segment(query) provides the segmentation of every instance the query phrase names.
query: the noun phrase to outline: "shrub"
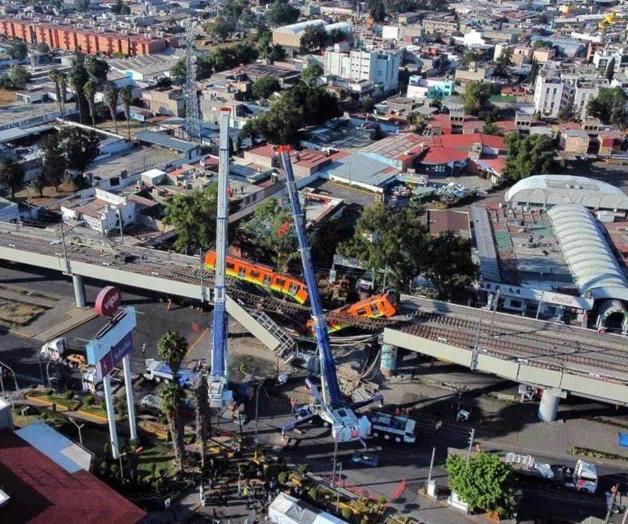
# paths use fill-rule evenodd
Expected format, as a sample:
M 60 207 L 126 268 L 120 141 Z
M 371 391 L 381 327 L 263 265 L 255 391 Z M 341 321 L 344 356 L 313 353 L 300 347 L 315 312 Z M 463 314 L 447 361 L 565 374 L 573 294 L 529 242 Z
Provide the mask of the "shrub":
M 67 389 L 64 394 L 64 398 L 67 400 L 71 400 L 74 396 L 74 391 L 70 389 Z
M 286 484 L 288 480 L 288 472 L 284 471 L 283 471 L 278 474 L 278 482 L 281 484 Z
M 93 405 L 94 403 L 94 399 L 93 395 L 88 395 L 87 397 L 86 395 L 84 402 L 85 406 L 89 407 Z
M 315 487 L 313 487 L 308 490 L 308 497 L 315 503 L 318 497 L 318 489 Z
M 341 513 L 342 518 L 348 521 L 351 519 L 353 514 L 351 510 L 350 509 L 345 507 L 346 508 L 342 508 Z

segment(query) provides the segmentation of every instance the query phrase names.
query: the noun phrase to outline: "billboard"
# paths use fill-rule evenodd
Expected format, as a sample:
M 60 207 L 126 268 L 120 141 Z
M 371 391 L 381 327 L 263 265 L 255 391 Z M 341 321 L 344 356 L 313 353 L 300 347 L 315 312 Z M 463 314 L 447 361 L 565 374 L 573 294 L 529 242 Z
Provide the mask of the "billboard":
M 111 370 L 122 358 L 130 353 L 132 349 L 132 332 L 136 325 L 136 313 L 133 307 L 126 308 L 98 333 L 96 337 L 87 344 L 86 349 L 88 364 L 95 366 L 101 376 L 106 376 Z
M 98 366 L 100 367 L 99 374 L 103 377 L 108 375 L 113 369 L 118 362 L 119 362 L 133 350 L 132 334 L 130 331 L 123 339 L 110 349 L 110 351 L 99 361 Z

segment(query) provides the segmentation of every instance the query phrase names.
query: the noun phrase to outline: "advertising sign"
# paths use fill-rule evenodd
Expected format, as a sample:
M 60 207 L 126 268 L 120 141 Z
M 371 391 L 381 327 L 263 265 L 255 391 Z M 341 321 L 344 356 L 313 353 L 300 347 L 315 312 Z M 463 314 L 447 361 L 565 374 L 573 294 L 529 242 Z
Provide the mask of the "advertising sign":
M 132 337 L 132 333 L 130 332 L 114 346 L 111 349 L 100 361 L 98 367 L 100 368 L 99 372 L 102 377 L 107 376 L 113 369 L 118 362 L 132 351 L 133 347 Z
M 105 327 L 97 337 L 93 339 L 87 344 L 86 349 L 88 364 L 95 365 L 125 338 L 137 326 L 136 317 L 136 313 L 134 307 L 128 307 L 123 310 L 125 315 L 120 315 L 112 322 Z
M 95 310 L 99 316 L 110 317 L 116 313 L 121 303 L 122 298 L 121 295 L 121 291 L 117 288 L 113 286 L 107 286 L 98 293 L 95 303 Z

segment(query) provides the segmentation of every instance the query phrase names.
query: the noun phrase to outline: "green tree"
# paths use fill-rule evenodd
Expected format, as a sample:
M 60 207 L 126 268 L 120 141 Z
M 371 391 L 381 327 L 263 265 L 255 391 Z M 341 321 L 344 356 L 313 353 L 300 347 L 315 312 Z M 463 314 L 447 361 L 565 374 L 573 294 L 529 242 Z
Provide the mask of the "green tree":
M 249 242 L 259 250 L 264 257 L 270 258 L 279 271 L 287 272 L 290 263 L 298 257 L 297 244 L 291 214 L 288 210 L 282 207 L 277 199 L 271 198 L 256 207 L 253 219 L 244 225 L 241 230 Z
M 266 17 L 271 26 L 279 26 L 292 24 L 296 22 L 300 15 L 300 11 L 296 8 L 286 2 L 279 0 L 275 0 L 267 10 Z
M 451 300 L 455 291 L 464 289 L 474 281 L 477 275 L 477 269 L 471 258 L 471 249 L 470 242 L 449 231 L 429 241 L 427 275 L 438 290 L 441 297 Z
M 398 289 L 407 290 L 411 288 L 413 278 L 425 269 L 428 249 L 428 238 L 426 229 L 419 221 L 418 213 L 413 208 L 399 209 L 390 208 L 383 203 L 379 203 L 364 210 L 356 225 L 356 230 L 352 239 L 340 245 L 338 250 L 341 255 L 357 258 L 367 270 L 387 270 L 387 282 Z
M 556 159 L 556 149 L 554 141 L 549 137 L 541 135 L 532 135 L 524 136 L 512 133 L 507 135 L 505 140 L 506 144 L 507 156 L 504 171 L 504 178 L 510 182 L 515 182 L 521 179 L 534 175 L 553 173 L 557 172 L 561 168 Z
M 118 134 L 117 118 L 118 96 L 118 89 L 113 83 L 109 83 L 105 89 L 104 96 L 105 102 L 108 107 L 110 114 L 114 124 L 115 133 Z
M 76 100 L 76 106 L 79 112 L 79 118 L 82 124 L 85 118 L 87 109 L 87 102 L 84 95 L 83 88 L 86 83 L 89 79 L 89 75 L 85 66 L 85 57 L 80 53 L 76 53 L 72 61 L 72 67 L 69 74 L 70 83 L 75 92 Z
M 97 158 L 100 153 L 99 145 L 100 141 L 98 135 L 94 132 L 75 127 L 64 127 L 59 134 L 59 138 L 62 149 L 65 153 L 67 164 L 67 168 L 78 171 L 85 171 L 90 164 Z
M 83 92 L 88 104 L 90 114 L 91 118 L 92 126 L 95 127 L 95 97 L 97 89 L 97 85 L 96 81 L 92 78 L 86 82 L 86 83 L 83 87 Z
M 206 251 L 215 241 L 217 193 L 215 185 L 211 185 L 201 190 L 196 190 L 184 195 L 176 195 L 167 201 L 164 212 L 164 220 L 165 224 L 173 226 L 176 236 L 173 248 L 187 253 L 188 251 L 197 252 L 199 247 Z
M 302 72 L 300 78 L 301 82 L 305 84 L 310 87 L 314 87 L 318 85 L 318 81 L 321 76 L 323 76 L 324 71 L 318 64 L 314 64 L 305 68 Z
M 491 122 L 484 124 L 482 132 L 485 134 L 497 136 L 502 136 L 503 134 L 501 129 L 494 123 L 492 122 Z
M 214 36 L 220 39 L 221 41 L 225 41 L 231 33 L 235 28 L 235 26 L 231 19 L 226 18 L 221 16 L 216 18 L 213 22 L 208 23 L 203 26 L 204 30 L 209 34 Z
M 41 197 L 46 184 L 46 181 L 43 175 L 38 175 L 30 181 L 29 185 L 35 193 L 37 195 Z
M 57 188 L 59 184 L 63 181 L 67 167 L 66 159 L 63 150 L 58 134 L 51 134 L 44 140 L 43 151 L 43 157 L 42 176 L 46 183 Z
M 307 26 L 303 32 L 300 41 L 300 49 L 302 53 L 310 53 L 318 50 L 326 46 L 328 41 L 328 36 L 322 24 L 321 25 Z
M 608 63 L 605 71 L 605 75 L 608 81 L 610 82 L 613 80 L 615 71 L 616 62 L 615 57 L 612 57 L 610 61 Z
M 241 132 L 242 137 L 251 136 L 256 133 L 262 135 L 266 141 L 275 144 L 286 144 L 297 145 L 300 139 L 300 130 L 303 124 L 303 109 L 299 106 L 296 107 L 292 105 L 290 98 L 284 95 L 279 97 L 271 103 L 270 110 L 247 121 Z
M 173 79 L 174 83 L 181 85 L 185 83 L 186 79 L 187 71 L 186 61 L 182 58 L 176 62 L 173 66 L 170 71 L 171 78 Z
M 132 101 L 133 95 L 132 88 L 129 86 L 125 86 L 120 89 L 120 97 L 122 102 L 124 106 L 125 114 L 127 125 L 127 136 L 130 141 L 131 136 L 130 119 L 131 121 L 130 113 L 130 109 Z
M 160 394 L 161 400 L 161 409 L 165 414 L 168 421 L 169 430 L 172 437 L 172 442 L 175 460 L 178 472 L 183 472 L 184 446 L 184 431 L 182 413 L 182 404 L 184 395 L 181 387 L 177 381 L 167 382 Z
M 472 511 L 480 510 L 497 512 L 501 517 L 510 517 L 515 511 L 515 501 L 513 488 L 514 482 L 514 474 L 511 466 L 501 461 L 497 455 L 488 453 L 479 453 L 466 462 L 464 458 L 457 455 L 448 457 L 445 468 L 449 476 L 448 482 L 450 487 L 463 501 L 467 503 Z
M 210 419 L 208 397 L 209 393 L 208 386 L 208 378 L 206 373 L 199 373 L 197 382 L 194 387 L 195 401 L 196 436 L 200 446 L 201 463 L 201 467 L 204 471 L 205 465 L 207 440 L 209 436 L 209 427 Z
M 89 56 L 86 60 L 86 69 L 89 75 L 97 84 L 101 84 L 106 82 L 108 73 L 110 68 L 108 63 L 104 60 L 96 56 Z
M 31 78 L 30 74 L 24 67 L 17 65 L 13 65 L 10 70 L 8 75 L 11 82 L 15 88 L 20 89 L 24 88 Z
M 500 55 L 496 61 L 495 74 L 496 76 L 504 78 L 508 77 L 510 74 L 510 69 L 513 65 L 512 58 L 514 50 L 510 47 L 505 47 L 500 54 Z
M 24 182 L 24 171 L 21 165 L 14 159 L 7 157 L 0 158 L 0 185 L 7 187 L 11 193 L 11 199 L 15 200 L 15 191 L 21 188 Z
M 599 118 L 604 124 L 613 124 L 623 128 L 628 125 L 628 112 L 626 108 L 626 103 L 628 98 L 621 87 L 616 87 L 612 88 L 600 88 L 596 97 L 589 101 L 587 109 L 588 115 Z
M 159 357 L 167 363 L 172 371 L 174 376 L 178 375 L 182 363 L 188 350 L 188 341 L 178 332 L 170 330 L 160 337 L 157 346 L 157 350 Z
M 464 109 L 466 113 L 475 115 L 485 119 L 490 116 L 491 116 L 495 109 L 489 99 L 494 93 L 495 88 L 491 83 L 484 81 L 477 81 L 475 82 L 471 82 L 466 85 L 462 98 L 463 98 Z
M 55 96 L 59 107 L 59 111 L 63 116 L 63 107 L 61 87 L 61 73 L 55 68 L 50 71 L 49 76 L 50 80 L 54 83 L 55 92 Z
M 254 82 L 252 89 L 252 93 L 255 98 L 261 98 L 265 99 L 270 97 L 274 93 L 281 89 L 279 81 L 275 77 L 269 76 L 267 77 L 263 77 Z
M 469 66 L 471 63 L 479 61 L 481 57 L 481 53 L 475 51 L 469 50 L 464 53 L 460 61 L 462 65 L 467 66 Z
M 11 43 L 11 45 L 8 50 L 8 53 L 11 58 L 15 60 L 22 60 L 26 58 L 28 54 L 28 49 L 25 42 L 21 40 L 16 40 Z
M 368 0 L 368 7 L 369 13 L 373 19 L 377 22 L 381 22 L 385 20 L 386 16 L 386 10 L 384 6 L 383 0 Z
M 282 46 L 278 44 L 272 45 L 267 57 L 272 62 L 281 61 L 285 59 L 287 55 L 285 50 Z

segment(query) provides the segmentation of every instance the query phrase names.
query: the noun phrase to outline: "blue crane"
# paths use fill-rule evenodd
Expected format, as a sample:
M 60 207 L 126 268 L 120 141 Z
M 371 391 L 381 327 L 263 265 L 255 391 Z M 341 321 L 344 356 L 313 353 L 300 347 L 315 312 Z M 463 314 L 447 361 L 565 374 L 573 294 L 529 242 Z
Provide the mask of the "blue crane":
M 228 388 L 227 343 L 228 332 L 226 306 L 225 275 L 228 220 L 228 193 L 229 155 L 229 138 L 230 108 L 222 108 L 220 114 L 219 171 L 218 176 L 216 236 L 216 256 L 213 299 L 214 303 L 212 340 L 211 351 L 211 371 L 209 381 L 209 401 L 210 407 L 217 408 L 225 407 L 232 402 L 233 394 Z
M 338 383 L 334 358 L 332 354 L 326 319 L 323 310 L 316 280 L 312 266 L 309 242 L 306 234 L 305 217 L 301 206 L 291 163 L 289 146 L 282 146 L 278 148 L 286 177 L 286 183 L 302 264 L 312 312 L 313 328 L 317 343 L 321 372 L 321 391 L 319 392 L 312 378 L 308 378 L 307 383 L 314 400 L 313 404 L 306 409 L 306 415 L 283 426 L 282 431 L 284 433 L 317 417 L 330 424 L 334 440 L 338 442 L 346 442 L 360 440 L 370 435 L 372 425 L 366 416 L 357 416 L 354 410 L 375 401 L 381 401 L 382 397 L 378 395 L 362 402 L 352 404 L 344 400 Z

